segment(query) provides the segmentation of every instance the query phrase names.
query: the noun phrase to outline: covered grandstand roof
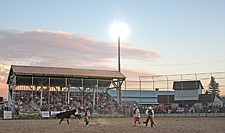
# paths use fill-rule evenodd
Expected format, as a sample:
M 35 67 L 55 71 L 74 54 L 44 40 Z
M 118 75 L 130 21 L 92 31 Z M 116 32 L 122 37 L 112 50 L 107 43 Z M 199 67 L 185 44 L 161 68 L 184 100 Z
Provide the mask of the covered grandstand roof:
M 87 78 L 92 78 L 109 79 L 125 79 L 126 77 L 121 73 L 117 71 L 100 70 L 88 69 L 80 69 L 68 68 L 50 67 L 32 66 L 26 66 L 12 65 L 10 70 L 9 77 L 14 74 L 14 75 L 19 76 L 40 76 L 59 77 L 68 77 Z M 9 80 L 6 82 L 9 83 Z

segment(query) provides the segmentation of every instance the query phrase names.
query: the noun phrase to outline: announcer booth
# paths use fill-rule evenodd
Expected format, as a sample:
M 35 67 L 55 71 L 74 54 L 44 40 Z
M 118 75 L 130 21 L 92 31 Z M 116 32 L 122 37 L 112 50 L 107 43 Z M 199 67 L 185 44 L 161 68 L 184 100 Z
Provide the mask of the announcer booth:
M 51 110 L 61 110 L 66 107 L 71 106 L 71 107 L 78 106 L 84 108 L 88 106 L 89 107 L 96 111 L 108 111 L 114 106 L 120 106 L 121 102 L 121 86 L 126 78 L 123 74 L 118 71 L 97 70 L 89 69 L 60 68 L 54 67 L 27 66 L 12 65 L 9 73 L 7 82 L 8 86 L 8 101 L 10 105 L 12 105 L 21 110 L 30 110 L 28 109 L 38 110 L 39 109 L 48 111 Z M 110 97 L 108 94 L 108 89 L 116 89 L 118 93 L 118 100 L 117 105 L 113 105 L 113 100 L 110 101 Z

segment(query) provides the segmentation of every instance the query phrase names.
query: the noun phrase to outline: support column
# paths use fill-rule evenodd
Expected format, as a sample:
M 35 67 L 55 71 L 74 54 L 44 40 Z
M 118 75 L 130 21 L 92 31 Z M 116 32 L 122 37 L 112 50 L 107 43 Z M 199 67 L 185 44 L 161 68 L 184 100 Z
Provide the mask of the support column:
M 98 109 L 98 111 L 99 111 L 99 88 L 98 88 L 98 79 L 97 79 L 97 85 L 96 88 L 97 88 L 97 109 Z M 99 112 L 98 113 L 99 113 Z
M 82 88 L 81 86 L 82 90 L 81 88 L 82 98 L 82 105 L 84 109 L 84 85 L 83 81 L 84 82 L 82 77 Z
M 95 109 L 95 87 L 93 90 L 93 109 Z
M 33 87 L 33 75 L 32 78 L 32 88 L 31 86 L 32 90 L 32 101 L 33 105 L 34 103 L 33 97 L 34 99 L 33 90 L 34 90 Z
M 68 79 L 66 77 L 65 82 L 67 90 L 67 103 L 69 106 L 70 102 L 70 86 L 68 86 Z
M 118 79 L 118 89 L 117 87 L 118 95 L 118 102 L 120 108 L 121 105 L 121 86 L 120 79 Z
M 41 86 L 41 90 L 40 88 L 41 93 L 40 106 L 42 107 L 43 94 L 43 86 Z

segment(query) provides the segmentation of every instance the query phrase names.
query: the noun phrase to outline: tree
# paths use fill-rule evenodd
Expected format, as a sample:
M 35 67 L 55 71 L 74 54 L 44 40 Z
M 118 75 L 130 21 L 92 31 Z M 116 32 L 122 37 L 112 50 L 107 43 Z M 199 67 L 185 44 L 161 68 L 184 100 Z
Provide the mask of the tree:
M 219 83 L 216 82 L 214 77 L 211 76 L 211 80 L 210 81 L 208 93 L 211 94 L 220 96 L 219 95 L 219 91 L 220 93 L 219 87 Z

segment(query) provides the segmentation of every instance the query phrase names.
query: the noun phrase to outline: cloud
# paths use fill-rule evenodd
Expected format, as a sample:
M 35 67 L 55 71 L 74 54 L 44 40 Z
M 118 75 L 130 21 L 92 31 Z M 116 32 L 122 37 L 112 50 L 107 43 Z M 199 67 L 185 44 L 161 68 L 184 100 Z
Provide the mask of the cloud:
M 161 54 L 158 52 L 144 49 L 131 47 L 130 45 L 125 45 L 125 46 L 121 48 L 125 49 L 122 51 L 124 52 L 123 55 L 124 55 L 123 57 L 127 59 L 134 59 L 146 61 L 152 61 L 156 59 L 158 59 L 158 57 L 161 57 Z
M 113 70 L 117 70 L 117 65 L 110 66 L 111 63 L 117 59 L 117 44 L 112 43 L 99 40 L 83 34 L 76 34 L 59 31 L 47 31 L 40 29 L 32 31 L 8 30 L 0 29 L 0 65 L 8 68 L 12 65 L 25 65 L 48 66 L 62 67 L 85 68 L 98 69 Z M 121 47 L 121 57 L 124 60 L 130 60 L 151 61 L 156 60 L 161 57 L 160 53 L 158 52 L 134 47 L 130 44 L 123 44 Z M 136 75 L 139 71 L 133 71 L 128 69 L 123 71 L 129 76 Z M 2 79 L 1 77 L 1 83 L 4 84 Z M 4 68 L 4 71 L 8 70 Z M 5 73 L 4 76 L 8 76 Z M 3 68 L 0 70 L 3 71 Z
M 16 61 L 21 61 L 26 64 L 28 64 L 23 61 L 27 60 L 28 63 L 37 64 L 42 64 L 40 63 L 49 64 L 54 64 L 57 60 L 61 61 L 61 64 L 79 64 L 86 60 L 90 64 L 95 64 L 102 63 L 102 61 L 109 61 L 117 56 L 117 45 L 112 43 L 108 42 L 101 41 L 85 35 L 68 33 L 64 32 L 50 31 L 46 31 L 38 29 L 40 30 L 21 32 L 22 31 L 4 30 L 0 30 L 0 46 L 1 48 L 0 53 L 2 60 L 10 63 Z M 129 45 L 124 44 L 121 48 L 122 53 L 120 54 L 124 60 L 127 59 L 147 60 L 150 61 L 158 58 L 160 55 L 159 53 L 154 51 L 137 48 L 135 48 Z

